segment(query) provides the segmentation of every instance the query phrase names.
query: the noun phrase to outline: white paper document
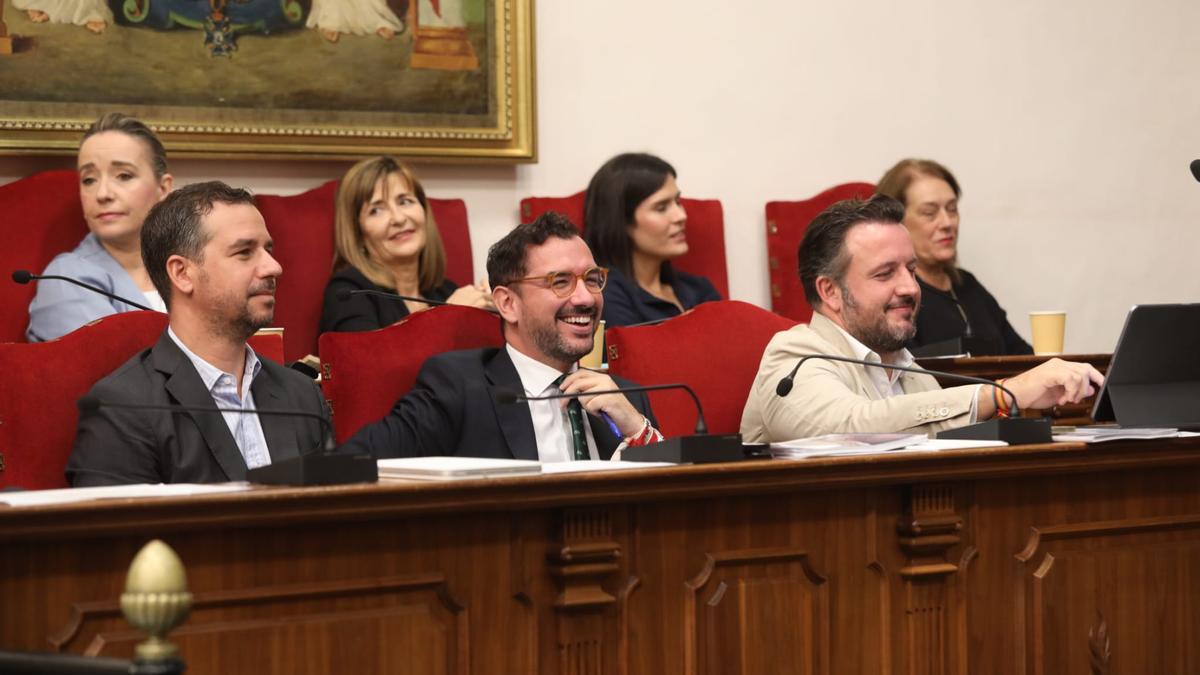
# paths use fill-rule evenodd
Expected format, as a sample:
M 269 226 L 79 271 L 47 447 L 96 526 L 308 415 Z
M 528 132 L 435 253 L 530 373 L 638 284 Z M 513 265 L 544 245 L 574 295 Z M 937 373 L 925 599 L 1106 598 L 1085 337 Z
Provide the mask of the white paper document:
M 800 459 L 826 457 L 883 454 L 891 454 L 901 452 L 938 452 L 947 450 L 1001 447 L 1009 445 L 1002 441 L 987 441 L 944 439 L 930 439 L 923 434 L 832 434 L 828 435 L 771 444 L 772 456 L 779 459 Z
M 0 504 L 7 504 L 15 507 L 63 504 L 105 499 L 176 497 L 242 491 L 251 489 L 251 484 L 243 482 L 208 484 L 141 484 L 40 490 L 0 493 Z
M 675 463 L 664 462 L 617 461 L 604 460 L 584 460 L 576 461 L 547 463 L 542 465 L 542 474 L 556 474 L 640 469 L 655 467 L 677 466 Z
M 404 458 L 379 460 L 377 464 L 380 479 L 450 480 L 536 474 L 541 473 L 541 465 L 539 461 L 508 459 L 449 456 L 433 456 L 429 457 Z
M 1076 442 L 1095 443 L 1118 440 L 1172 438 L 1177 437 L 1181 434 L 1177 428 L 1129 428 L 1096 426 L 1090 427 L 1078 427 L 1073 430 L 1054 434 L 1052 439 L 1058 442 Z

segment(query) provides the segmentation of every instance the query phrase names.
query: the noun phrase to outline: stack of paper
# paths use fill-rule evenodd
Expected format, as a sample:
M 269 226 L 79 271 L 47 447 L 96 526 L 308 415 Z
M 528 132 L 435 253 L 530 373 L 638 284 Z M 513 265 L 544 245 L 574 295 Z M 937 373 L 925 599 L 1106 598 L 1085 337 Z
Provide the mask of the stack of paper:
M 1065 430 L 1061 433 L 1054 433 L 1053 440 L 1061 442 L 1078 442 L 1095 443 L 1118 440 L 1141 439 L 1173 438 L 1180 435 L 1179 430 L 1174 428 L 1125 428 L 1117 426 L 1087 426 L 1083 427 L 1077 427 L 1072 430 Z
M 507 459 L 448 456 L 450 457 L 423 457 L 379 460 L 377 464 L 380 479 L 392 479 L 451 480 L 537 474 L 541 472 L 541 465 L 538 461 Z
M 928 437 L 924 434 L 880 433 L 852 433 L 848 434 L 830 434 L 770 444 L 771 456 L 778 458 L 797 458 L 869 454 L 891 451 L 927 441 Z

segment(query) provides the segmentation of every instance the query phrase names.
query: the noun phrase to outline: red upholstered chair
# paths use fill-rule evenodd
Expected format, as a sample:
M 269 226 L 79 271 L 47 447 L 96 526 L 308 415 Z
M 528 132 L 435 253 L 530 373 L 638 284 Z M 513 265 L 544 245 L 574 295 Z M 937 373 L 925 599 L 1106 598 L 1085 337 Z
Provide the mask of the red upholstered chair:
M 78 173 L 69 169 L 43 172 L 0 186 L 0 215 L 3 219 L 5 239 L 0 251 L 0 305 L 4 310 L 0 315 L 0 342 L 24 342 L 28 318 L 28 307 L 36 290 L 36 282 L 26 285 L 19 285 L 11 281 L 11 272 L 22 269 L 39 275 L 55 255 L 73 249 L 88 232 L 79 197 Z
M 323 377 L 322 388 L 332 410 L 337 441 L 341 444 L 366 424 L 381 419 L 398 399 L 412 388 L 421 366 L 428 357 L 450 351 L 503 345 L 499 319 L 495 314 L 474 308 L 457 306 L 442 306 L 413 314 L 396 324 L 376 331 L 348 333 L 325 333 L 320 336 L 320 352 Z
M 606 331 L 609 371 L 643 385 L 681 382 L 693 387 L 701 401 L 710 433 L 735 433 L 739 430 L 742 412 L 766 345 L 777 332 L 791 328 L 796 322 L 750 304 L 738 301 L 722 301 L 699 305 L 683 315 L 654 326 L 614 328 Z M 694 432 L 696 413 L 692 399 L 682 391 L 650 392 L 651 403 L 662 430 L 667 436 L 688 435 Z
M 866 198 L 873 194 L 875 187 L 869 183 L 856 182 L 835 186 L 807 200 L 797 201 L 771 201 L 766 204 L 767 245 L 769 260 L 769 274 L 771 285 L 772 310 L 777 313 L 800 322 L 806 322 L 811 318 L 812 309 L 806 301 L 798 273 L 798 247 L 811 221 L 825 209 L 837 201 L 853 198 Z
M 729 298 L 728 276 L 724 230 L 723 209 L 719 200 L 682 198 L 682 203 L 688 215 L 688 230 L 689 252 L 672 263 L 682 271 L 709 278 L 723 298 Z M 520 201 L 521 221 L 528 223 L 547 211 L 556 211 L 565 215 L 583 231 L 584 227 L 584 191 L 566 197 L 528 197 Z
M 461 286 L 473 284 L 475 280 L 468 216 L 465 202 L 460 199 L 444 199 L 428 198 L 429 206 L 443 242 L 447 258 L 446 278 Z
M 335 195 L 338 181 L 329 182 L 300 194 L 288 196 L 257 195 L 255 199 L 274 242 L 274 255 L 284 269 L 276 290 L 275 326 L 284 328 L 284 357 L 290 361 L 315 352 L 325 286 L 330 276 L 334 252 L 333 229 Z
M 520 205 L 521 223 L 530 223 L 542 214 L 551 211 L 555 211 L 564 215 L 582 231 L 584 225 L 585 191 L 581 191 L 567 197 L 528 197 L 521 200 Z
M 97 381 L 111 372 L 140 350 L 153 345 L 167 324 L 167 315 L 155 312 L 137 311 L 104 317 L 56 340 L 33 344 L 0 344 L 0 374 L 5 380 L 0 390 L 0 486 L 18 486 L 29 489 L 65 488 L 64 470 L 72 445 L 78 420 L 77 400 Z

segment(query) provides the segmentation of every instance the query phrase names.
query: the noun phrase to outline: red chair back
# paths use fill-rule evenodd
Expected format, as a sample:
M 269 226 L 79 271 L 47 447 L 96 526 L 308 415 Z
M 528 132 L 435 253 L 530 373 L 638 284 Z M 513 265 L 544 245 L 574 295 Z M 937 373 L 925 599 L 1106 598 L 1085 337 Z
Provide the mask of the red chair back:
M 97 381 L 113 371 L 137 352 L 153 345 L 167 325 L 167 315 L 158 312 L 136 311 L 104 317 L 56 340 L 32 344 L 0 344 L 0 371 L 5 381 L 0 390 L 0 486 L 18 486 L 28 489 L 66 488 L 64 469 L 73 444 L 78 418 L 76 402 Z
M 494 314 L 475 308 L 456 306 L 442 306 L 413 314 L 396 324 L 376 331 L 321 334 L 320 341 L 323 380 L 322 388 L 332 410 L 337 442 L 343 443 L 364 425 L 381 419 L 398 399 L 411 389 L 422 365 L 429 356 L 450 351 L 503 345 L 499 318 Z
M 682 203 L 688 215 L 687 233 L 690 251 L 672 262 L 681 271 L 708 278 L 723 298 L 729 298 L 728 274 L 724 230 L 723 209 L 719 200 L 682 198 Z M 568 217 L 582 232 L 585 228 L 584 215 L 584 203 L 585 191 L 565 197 L 528 197 L 520 201 L 521 220 L 526 223 L 531 222 L 545 212 L 556 211 Z
M 274 255 L 284 270 L 278 280 L 274 327 L 284 327 L 284 359 L 291 361 L 315 352 L 325 286 L 330 276 L 334 252 L 333 230 L 335 197 L 338 181 L 331 181 L 296 196 L 257 195 L 255 200 L 274 242 Z
M 0 342 L 24 342 L 29 318 L 28 307 L 36 291 L 36 281 L 22 286 L 11 281 L 10 276 L 14 270 L 26 270 L 39 275 L 55 255 L 73 249 L 88 233 L 79 197 L 79 180 L 77 172 L 68 169 L 43 172 L 0 186 L 0 212 L 6 220 L 4 246 L 0 247 L 0 306 L 6 309 L 0 316 Z
M 743 409 L 767 343 L 778 332 L 791 328 L 796 322 L 739 300 L 704 303 L 671 320 L 652 326 L 613 328 L 606 332 L 609 372 L 644 385 L 684 382 L 694 389 L 701 401 L 710 433 L 736 433 L 739 429 Z M 694 431 L 697 415 L 691 398 L 683 391 L 662 391 L 650 393 L 651 403 L 663 433 L 669 436 L 691 435 Z
M 798 272 L 798 247 L 811 221 L 824 210 L 836 202 L 852 198 L 868 198 L 874 191 L 874 184 L 859 182 L 835 186 L 807 200 L 799 201 L 770 201 L 766 205 L 767 242 L 771 288 L 772 311 L 800 322 L 806 322 L 811 318 L 812 309 L 806 300 Z
M 460 199 L 442 199 L 428 198 L 429 207 L 437 226 L 444 245 L 447 259 L 446 278 L 461 286 L 473 284 L 475 280 L 468 216 L 465 202 Z

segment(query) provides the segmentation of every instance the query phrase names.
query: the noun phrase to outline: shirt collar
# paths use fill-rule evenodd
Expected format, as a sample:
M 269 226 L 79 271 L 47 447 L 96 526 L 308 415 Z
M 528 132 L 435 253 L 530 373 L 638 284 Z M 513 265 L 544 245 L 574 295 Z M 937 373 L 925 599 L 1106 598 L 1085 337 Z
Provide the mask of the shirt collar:
M 522 383 L 526 396 L 540 396 L 556 380 L 564 374 L 554 368 L 532 358 L 506 343 L 505 347 Z M 567 372 L 573 372 L 578 368 L 578 364 L 574 364 Z
M 228 375 L 231 380 L 234 376 L 230 373 L 226 373 L 194 353 L 181 341 L 169 325 L 167 331 L 170 337 L 193 364 L 205 385 L 207 390 L 211 392 L 218 381 L 224 375 Z M 246 344 L 246 354 L 243 381 L 243 386 L 251 383 L 261 370 L 262 364 L 253 350 Z

